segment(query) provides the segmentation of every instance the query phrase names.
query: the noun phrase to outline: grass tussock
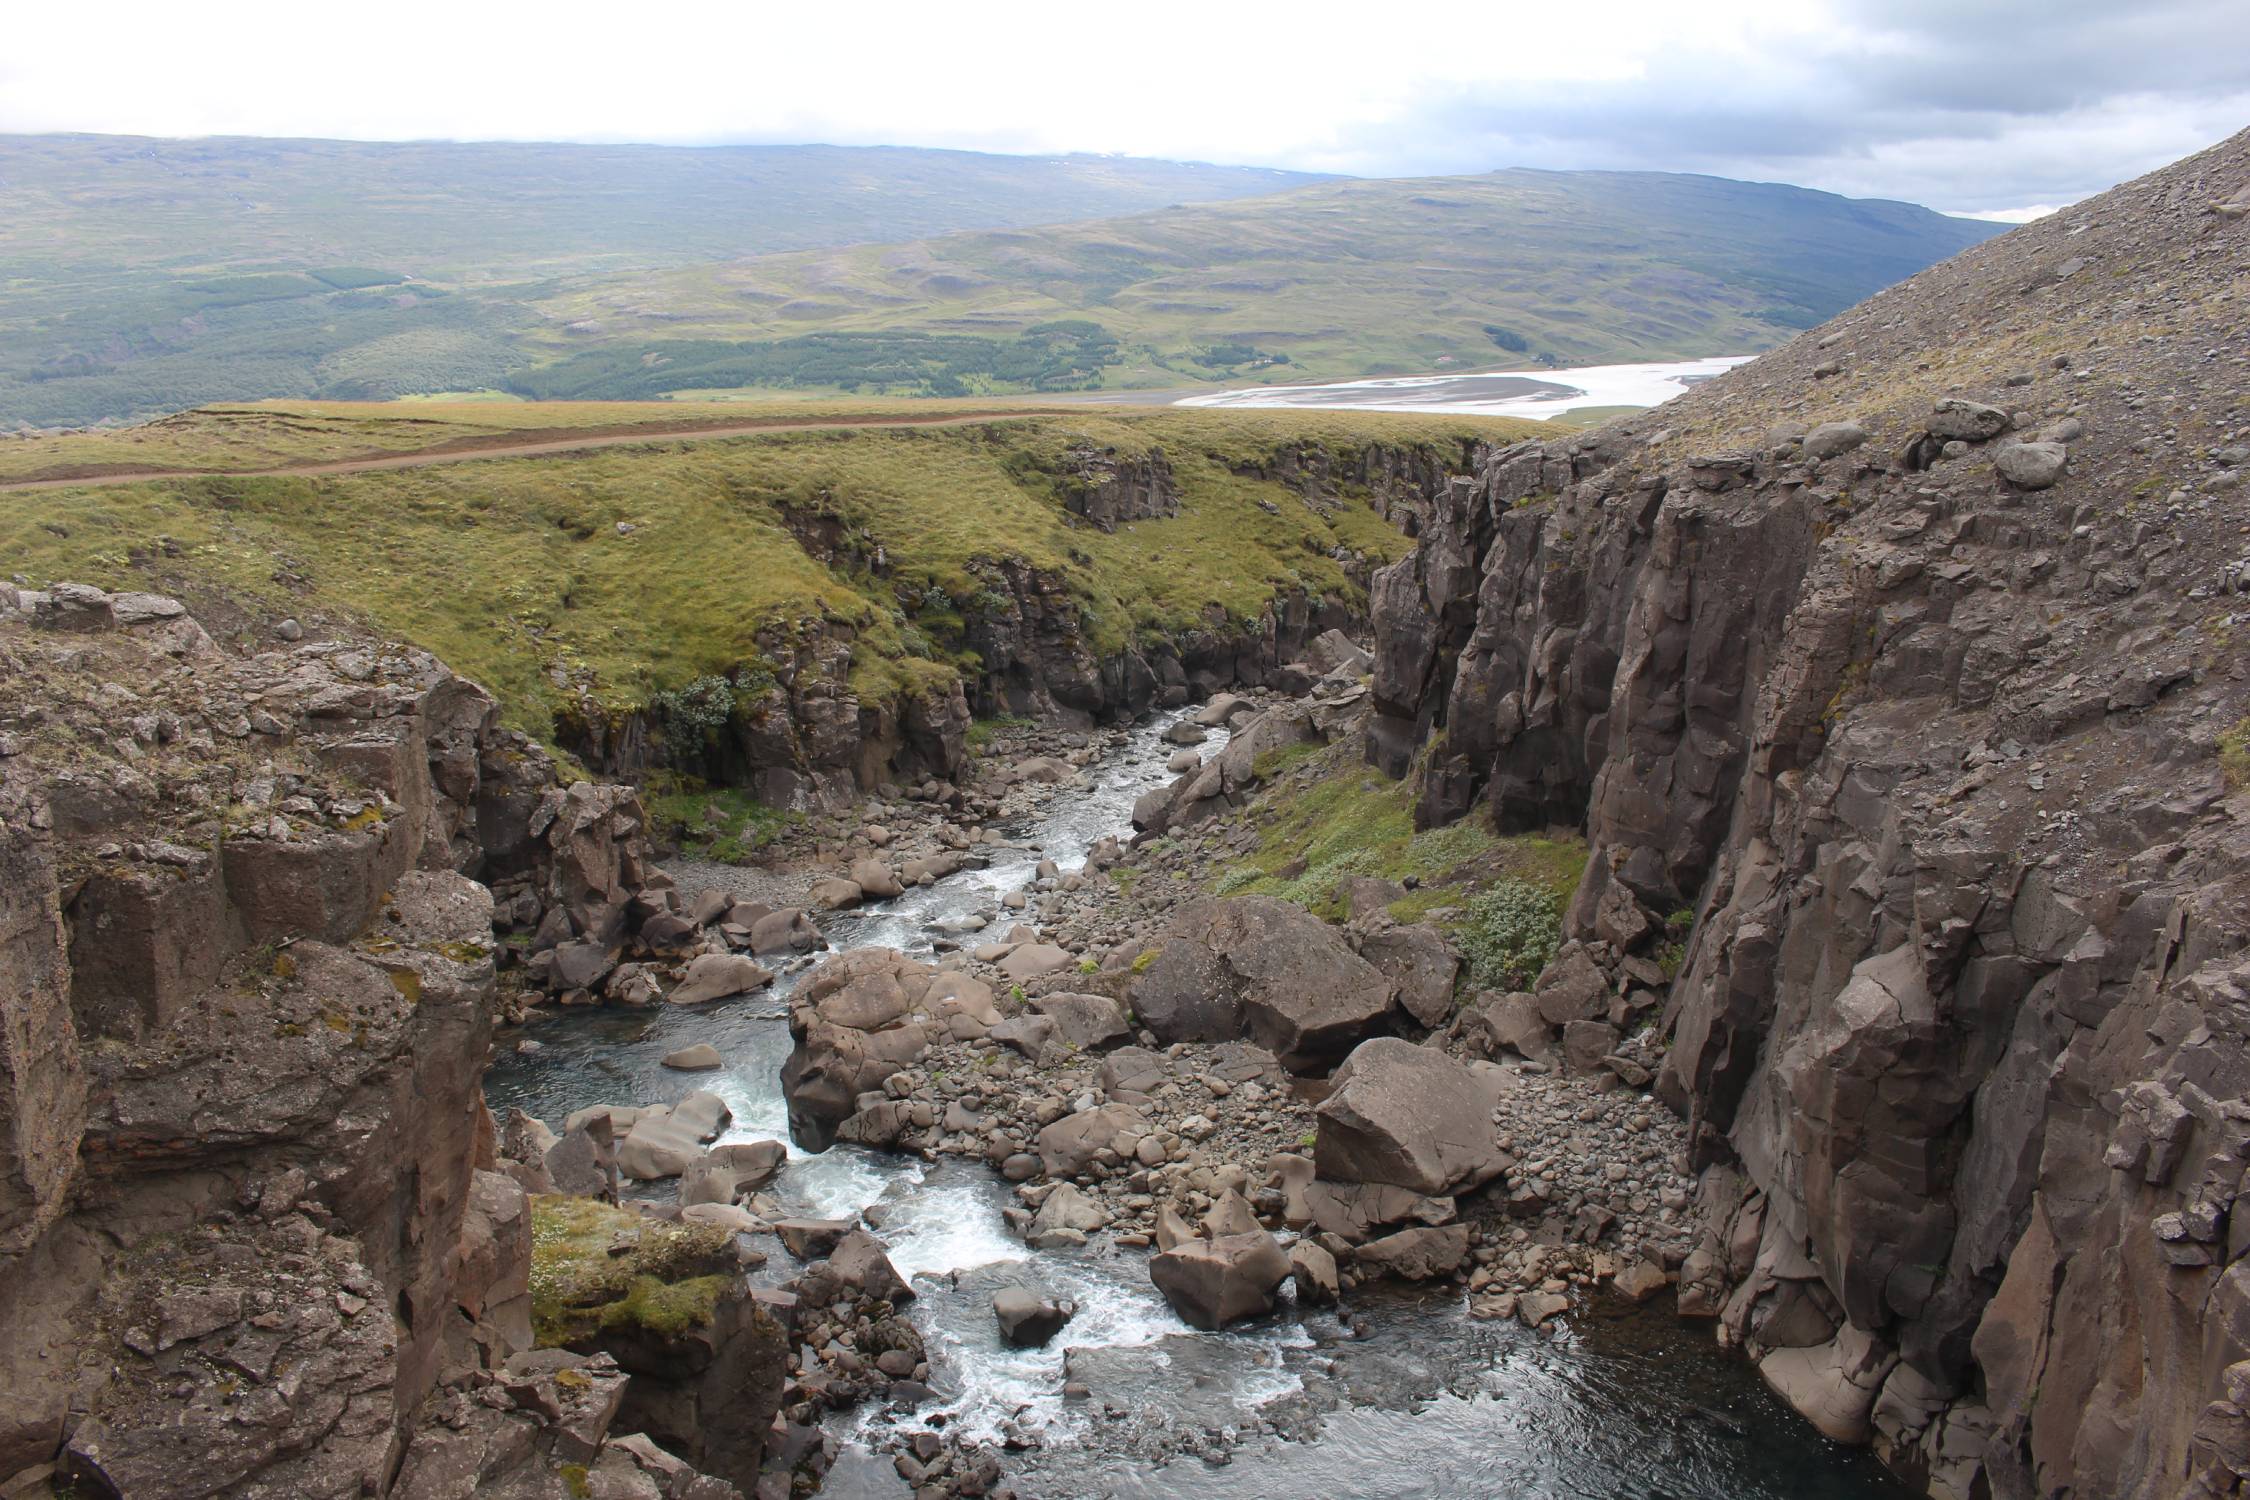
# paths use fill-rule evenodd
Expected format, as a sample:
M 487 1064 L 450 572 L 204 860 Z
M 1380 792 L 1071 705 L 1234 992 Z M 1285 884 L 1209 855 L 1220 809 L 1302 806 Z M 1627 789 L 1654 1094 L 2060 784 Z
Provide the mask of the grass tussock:
M 744 863 L 804 820 L 802 814 L 767 806 L 742 788 L 712 788 L 690 778 L 665 778 L 658 780 L 645 800 L 650 820 L 657 834 L 693 858 L 728 863 Z
M 2225 782 L 2232 789 L 2250 788 L 2250 717 L 2245 717 L 2219 737 L 2219 757 Z
M 1388 907 L 1392 916 L 1406 922 L 1432 920 L 1458 934 L 1494 928 L 1497 953 L 1527 954 L 1514 907 L 1540 904 L 1555 921 L 1583 871 L 1586 852 L 1580 840 L 1498 835 L 1475 816 L 1439 828 L 1415 830 L 1410 782 L 1390 780 L 1361 762 L 1353 743 L 1277 751 L 1271 768 L 1259 767 L 1271 782 L 1249 809 L 1258 840 L 1214 885 L 1216 895 L 1263 894 L 1294 902 L 1331 921 L 1348 915 L 1343 882 L 1356 875 L 1416 885 Z M 1496 926 L 1495 892 L 1510 904 L 1504 942 Z

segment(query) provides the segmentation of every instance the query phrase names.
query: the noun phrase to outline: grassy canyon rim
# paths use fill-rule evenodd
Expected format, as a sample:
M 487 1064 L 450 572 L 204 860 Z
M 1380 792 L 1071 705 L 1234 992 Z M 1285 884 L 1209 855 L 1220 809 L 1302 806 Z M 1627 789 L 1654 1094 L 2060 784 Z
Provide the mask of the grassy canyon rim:
M 118 464 L 271 471 L 0 490 L 0 549 L 19 569 L 122 587 L 139 577 L 222 594 L 263 618 L 333 616 L 422 645 L 498 692 L 511 721 L 547 738 L 558 714 L 633 710 L 658 692 L 769 660 L 783 638 L 832 625 L 854 640 L 847 674 L 857 690 L 888 700 L 950 682 L 977 665 L 965 642 L 1009 588 L 1001 572 L 1019 567 L 1051 579 L 1072 601 L 1088 650 L 1111 654 L 1153 635 L 1248 625 L 1279 595 L 1300 592 L 1364 609 L 1365 572 L 1411 545 L 1349 478 L 1308 488 L 1290 477 L 1301 454 L 1347 469 L 1363 454 L 1412 454 L 1438 469 L 1463 466 L 1473 446 L 1526 437 L 1540 426 L 1518 420 L 1336 412 L 1248 412 L 1155 408 L 964 411 L 961 403 L 797 408 L 766 430 L 737 434 L 742 406 L 687 408 L 726 436 L 673 433 L 679 405 L 403 404 L 210 409 L 129 431 L 8 444 L 31 466 Z M 1178 492 L 1178 512 L 1101 529 L 1066 508 L 1090 469 L 1153 464 Z M 354 472 L 318 473 L 324 454 L 374 454 L 343 461 Z M 808 552 L 808 524 L 828 539 Z

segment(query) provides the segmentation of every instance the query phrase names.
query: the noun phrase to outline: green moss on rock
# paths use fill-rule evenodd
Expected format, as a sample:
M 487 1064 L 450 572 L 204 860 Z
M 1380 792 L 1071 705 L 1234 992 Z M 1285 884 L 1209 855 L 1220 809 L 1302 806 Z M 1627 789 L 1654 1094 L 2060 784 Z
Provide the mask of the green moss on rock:
M 545 1195 L 532 1198 L 533 1255 L 531 1285 L 534 1332 L 541 1347 L 568 1347 L 597 1342 L 601 1334 L 641 1331 L 672 1339 L 711 1321 L 737 1273 L 731 1234 L 718 1226 L 662 1223 L 591 1199 Z

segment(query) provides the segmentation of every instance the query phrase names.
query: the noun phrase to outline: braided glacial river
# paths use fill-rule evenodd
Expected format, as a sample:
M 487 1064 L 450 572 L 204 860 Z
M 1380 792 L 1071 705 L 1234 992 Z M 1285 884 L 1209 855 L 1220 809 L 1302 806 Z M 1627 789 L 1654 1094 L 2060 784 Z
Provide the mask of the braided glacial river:
M 867 1218 L 919 1295 L 907 1306 L 925 1338 L 937 1400 L 914 1412 L 869 1405 L 836 1419 L 847 1445 L 824 1494 L 903 1497 L 908 1489 L 864 1441 L 929 1424 L 1016 1447 L 1002 1461 L 1019 1494 L 1046 1497 L 1298 1497 L 1639 1500 L 1903 1500 L 1910 1494 L 1866 1454 L 1828 1442 L 1768 1392 L 1747 1362 L 1719 1350 L 1707 1325 L 1680 1322 L 1667 1311 L 1599 1300 L 1544 1337 L 1509 1321 L 1473 1321 L 1455 1288 L 1359 1291 L 1339 1309 L 1299 1310 L 1285 1299 L 1270 1317 L 1213 1335 L 1189 1329 L 1152 1288 L 1143 1251 L 1110 1247 L 1101 1235 L 1083 1249 L 1030 1251 L 1003 1224 L 1013 1190 L 983 1165 L 875 1154 L 841 1146 L 815 1156 L 797 1151 L 769 1191 L 793 1214 Z M 788 1137 L 779 1071 L 790 1050 L 784 979 L 776 990 L 701 1009 L 553 1013 L 526 1028 L 538 1050 L 501 1052 L 486 1080 L 491 1108 L 520 1107 L 552 1124 L 591 1103 L 669 1103 L 700 1087 L 720 1094 L 735 1114 L 723 1141 Z M 1100 837 L 1129 832 L 1133 799 L 1165 781 L 1167 715 L 1146 722 L 1086 773 L 1090 789 L 1060 796 L 979 868 L 824 925 L 834 947 L 890 946 L 927 956 L 936 921 L 994 913 L 1002 893 L 1024 887 L 1041 857 L 1073 868 Z M 1076 1300 L 1080 1311 L 1049 1349 L 1010 1350 L 998 1340 L 990 1294 L 1018 1282 Z M 659 1065 L 664 1053 L 702 1040 L 729 1060 L 720 1073 L 676 1074 Z M 766 1274 L 790 1275 L 789 1256 L 775 1244 Z M 1091 1386 L 1092 1399 L 1065 1400 L 1065 1378 Z

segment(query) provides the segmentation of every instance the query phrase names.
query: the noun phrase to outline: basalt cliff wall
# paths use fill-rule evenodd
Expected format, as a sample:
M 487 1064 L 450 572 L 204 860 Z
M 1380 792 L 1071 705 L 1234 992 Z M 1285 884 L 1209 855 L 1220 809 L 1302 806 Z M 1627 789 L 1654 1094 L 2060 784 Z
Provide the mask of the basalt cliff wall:
M 568 1495 L 573 1472 L 637 1463 L 604 1435 L 629 1386 L 614 1361 L 531 1349 L 531 1217 L 524 1189 L 498 1158 L 481 1088 L 495 1010 L 495 921 L 618 944 L 670 895 L 647 863 L 639 806 L 630 788 L 558 781 L 548 757 L 499 725 L 492 697 L 422 653 L 363 641 L 273 642 L 244 653 L 219 646 L 178 600 L 64 584 L 42 591 L 0 586 L 0 1348 L 0 1486 L 10 1492 L 150 1496 Z
M 1714 1318 L 1803 1412 L 1944 1497 L 2239 1495 L 2250 1472 L 2250 1202 L 2237 1202 L 2250 1161 L 2250 784 L 2250 134 L 1948 261 L 1675 403 L 1584 436 L 1499 450 L 1430 505 L 1415 554 L 1376 576 L 1373 759 L 1416 782 L 1422 819 L 1583 826 L 1594 851 L 1557 969 L 1662 992 L 1660 1095 L 1688 1118 L 1706 1231 L 1681 1271 L 1681 1308 Z M 1666 947 L 1666 922 L 1692 908 L 1686 944 Z

